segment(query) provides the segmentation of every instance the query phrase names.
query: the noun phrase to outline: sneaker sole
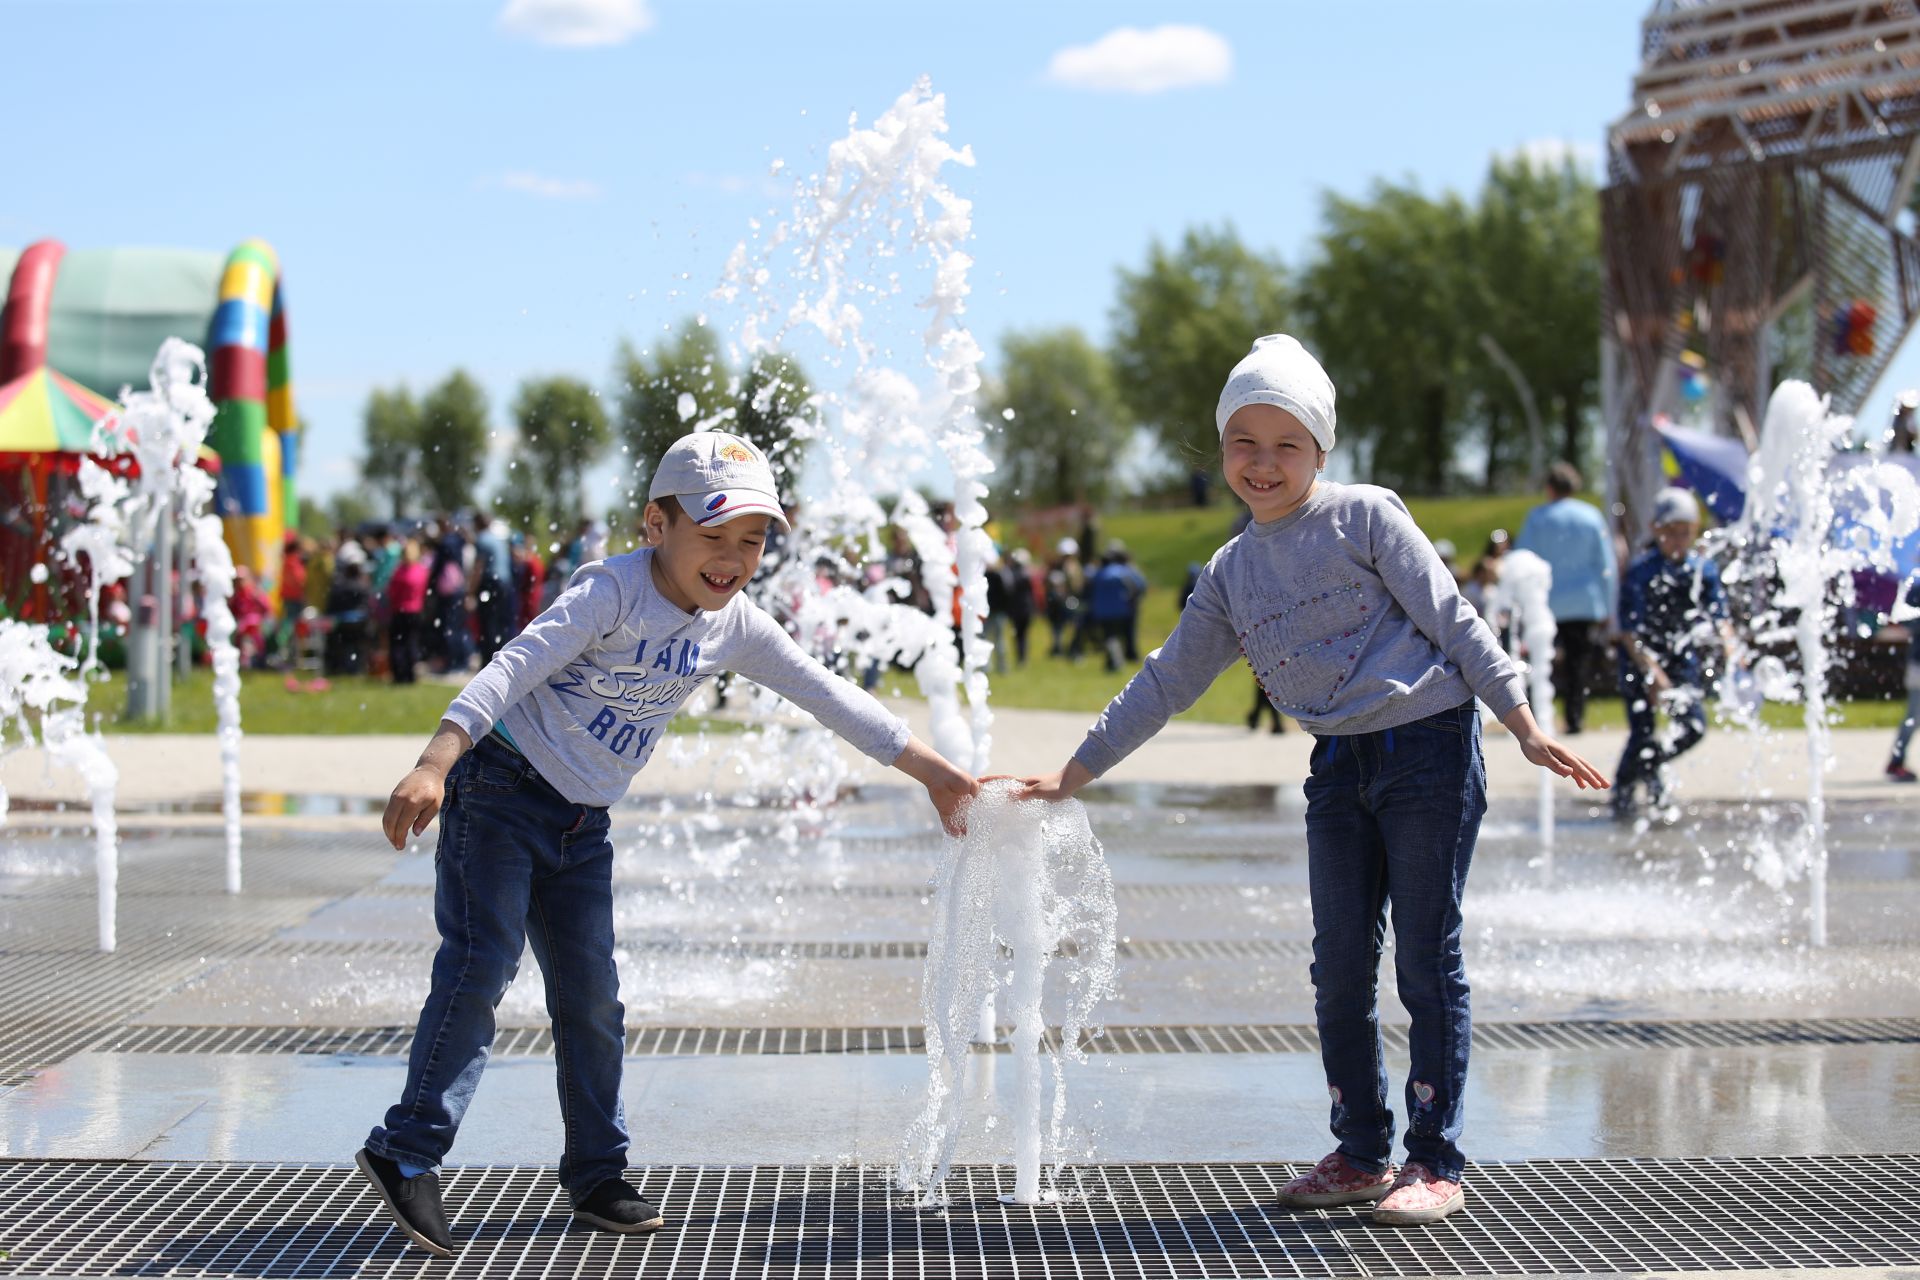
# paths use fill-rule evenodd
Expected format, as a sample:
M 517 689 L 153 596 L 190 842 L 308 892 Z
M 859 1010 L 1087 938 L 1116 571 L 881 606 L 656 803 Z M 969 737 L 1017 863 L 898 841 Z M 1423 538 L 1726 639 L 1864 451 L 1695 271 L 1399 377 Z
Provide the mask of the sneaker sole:
M 603 1218 L 591 1213 L 576 1209 L 571 1213 L 575 1219 L 589 1224 L 598 1229 L 619 1234 L 649 1234 L 664 1227 L 664 1216 L 658 1216 L 637 1224 L 620 1223 L 610 1219 Z
M 1441 1220 L 1464 1207 L 1464 1189 L 1462 1188 L 1447 1200 L 1433 1207 L 1414 1210 L 1383 1210 L 1377 1207 L 1371 1214 L 1371 1220 L 1376 1224 L 1386 1226 L 1411 1226 L 1428 1225 Z
M 1384 1182 L 1375 1186 L 1347 1192 L 1307 1193 L 1280 1193 L 1277 1197 L 1277 1202 L 1282 1208 L 1297 1209 L 1311 1209 L 1330 1208 L 1377 1201 L 1384 1197 L 1392 1188 L 1391 1182 Z
M 355 1154 L 355 1163 L 373 1187 L 394 1222 L 411 1241 L 435 1255 L 450 1258 L 456 1256 L 454 1250 L 436 1243 L 422 1235 L 404 1219 L 397 1206 L 378 1177 L 365 1159 L 364 1149 Z

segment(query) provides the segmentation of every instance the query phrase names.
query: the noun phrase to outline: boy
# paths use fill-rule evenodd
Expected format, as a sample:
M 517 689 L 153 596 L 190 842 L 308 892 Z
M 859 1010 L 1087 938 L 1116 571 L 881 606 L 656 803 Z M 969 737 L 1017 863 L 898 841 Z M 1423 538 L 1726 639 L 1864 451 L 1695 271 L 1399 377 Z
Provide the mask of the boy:
M 770 523 L 786 524 L 771 468 L 761 450 L 735 435 L 702 431 L 675 442 L 655 470 L 643 519 L 649 547 L 582 566 L 556 602 L 493 659 L 456 698 L 416 766 L 393 790 L 382 824 L 394 847 L 421 833 L 444 803 L 436 859 L 436 919 L 442 938 L 412 1050 L 404 1093 L 355 1158 L 408 1238 L 439 1255 L 454 1252 L 436 1177 L 485 1064 L 495 1029 L 494 1008 L 514 977 L 523 942 L 530 942 L 542 970 L 553 1027 L 566 1150 L 557 1171 L 578 1219 L 606 1231 L 641 1234 L 661 1227 L 664 1218 L 623 1179 L 629 1142 L 619 1092 L 625 1036 L 615 968 L 608 809 L 647 761 L 667 723 L 700 683 L 725 669 L 780 692 L 870 756 L 923 782 L 948 830 L 959 832 L 961 803 L 978 789 L 973 779 L 918 740 L 873 698 L 811 660 L 766 613 L 739 594 L 758 566 Z
M 1737 651 L 1720 577 L 1713 562 L 1692 552 L 1701 525 L 1698 504 L 1690 492 L 1670 486 L 1656 494 L 1652 515 L 1653 544 L 1629 564 L 1621 583 L 1618 608 L 1621 637 L 1620 673 L 1630 732 L 1617 772 L 1613 805 L 1616 817 L 1632 816 L 1634 786 L 1645 782 L 1653 806 L 1665 804 L 1663 767 L 1699 742 L 1706 730 L 1707 651 L 1718 642 L 1730 660 Z M 1672 725 L 1665 742 L 1655 734 L 1655 705 L 1665 703 Z

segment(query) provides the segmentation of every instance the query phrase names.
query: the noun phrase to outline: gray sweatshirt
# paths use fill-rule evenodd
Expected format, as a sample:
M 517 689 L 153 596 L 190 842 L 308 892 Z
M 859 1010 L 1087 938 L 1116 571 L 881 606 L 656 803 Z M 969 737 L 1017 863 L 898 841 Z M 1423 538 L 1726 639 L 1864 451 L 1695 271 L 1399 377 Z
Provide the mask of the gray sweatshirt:
M 1173 633 L 1107 707 L 1074 756 L 1098 777 L 1157 733 L 1171 717 L 1189 707 L 1236 658 L 1246 658 L 1270 701 L 1316 735 L 1351 735 L 1394 727 L 1458 705 L 1475 693 L 1501 718 L 1525 701 L 1524 682 L 1393 491 L 1369 485 L 1345 485 L 1322 480 L 1306 504 L 1280 520 L 1250 526 L 1216 553 L 1200 577 Z
M 909 741 L 909 727 L 870 695 L 809 657 L 764 610 L 738 594 L 718 611 L 687 613 L 660 595 L 652 578 L 650 548 L 581 566 L 560 596 L 480 672 L 451 704 L 445 716 L 477 741 L 499 723 L 516 746 L 560 794 L 573 803 L 606 806 L 618 800 L 648 760 L 671 718 L 700 684 L 722 670 L 736 672 L 783 695 L 877 762 L 891 765 Z

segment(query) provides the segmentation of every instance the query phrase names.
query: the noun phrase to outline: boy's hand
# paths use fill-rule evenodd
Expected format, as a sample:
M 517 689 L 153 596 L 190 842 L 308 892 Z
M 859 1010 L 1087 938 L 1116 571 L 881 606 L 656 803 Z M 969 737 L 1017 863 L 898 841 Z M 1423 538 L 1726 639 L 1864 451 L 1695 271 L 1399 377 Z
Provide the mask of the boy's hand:
M 415 766 L 394 788 L 382 819 L 383 830 L 388 841 L 398 851 L 410 836 L 418 836 L 435 817 L 442 804 L 446 775 L 472 744 L 465 730 L 451 721 L 443 719 L 436 734 L 421 754 Z
M 947 833 L 956 837 L 965 836 L 964 812 L 967 802 L 979 791 L 979 782 L 917 738 L 910 737 L 909 742 L 894 762 L 894 766 L 924 785 Z
M 417 765 L 396 786 L 390 796 L 382 823 L 387 840 L 397 850 L 402 850 L 408 837 L 420 835 L 434 818 L 441 807 L 444 791 L 445 774 L 428 765 Z
M 1093 780 L 1091 773 L 1076 760 L 1071 760 L 1062 769 L 1046 775 L 1013 778 L 1009 775 L 994 775 L 980 780 L 984 782 L 1010 779 L 1019 783 L 1021 788 L 1015 799 L 1022 800 L 1035 799 L 1053 801 L 1069 799 L 1080 789 Z
M 965 810 L 978 789 L 978 783 L 962 774 L 953 780 L 927 782 L 926 788 L 933 804 L 940 816 L 943 828 L 951 836 L 958 838 L 966 835 Z

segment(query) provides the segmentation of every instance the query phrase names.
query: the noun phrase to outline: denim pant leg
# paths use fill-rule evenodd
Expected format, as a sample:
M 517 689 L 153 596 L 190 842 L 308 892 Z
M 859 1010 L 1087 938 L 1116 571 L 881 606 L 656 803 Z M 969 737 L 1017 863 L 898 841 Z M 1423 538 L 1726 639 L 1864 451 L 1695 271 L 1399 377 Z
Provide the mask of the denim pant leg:
M 400 1100 L 371 1132 L 365 1145 L 377 1155 L 414 1165 L 437 1169 L 451 1147 L 486 1063 L 495 1034 L 495 1009 L 517 973 L 536 854 L 521 824 L 513 822 L 513 798 L 474 785 L 482 770 L 477 751 L 465 755 L 450 774 L 436 855 L 435 917 L 442 941 L 433 961 L 431 990 L 422 1010 L 410 1054 L 406 1084 Z
M 1317 739 L 1305 792 L 1309 879 L 1314 928 L 1312 976 L 1318 1034 L 1331 1103 L 1330 1126 L 1341 1154 L 1374 1172 L 1386 1168 L 1391 1156 L 1395 1119 L 1388 1103 L 1388 1084 L 1378 1029 L 1377 990 L 1385 926 L 1386 867 L 1380 832 L 1364 801 L 1363 738 L 1324 737 Z
M 1910 744 L 1915 734 L 1916 724 L 1920 722 L 1920 685 L 1909 690 L 1908 695 L 1906 715 L 1897 730 L 1891 751 L 1890 762 L 1897 765 L 1904 765 Z
M 1383 839 L 1396 949 L 1396 977 L 1399 996 L 1410 1017 L 1411 1072 L 1405 1094 L 1408 1119 L 1405 1141 L 1408 1160 L 1422 1162 L 1442 1177 L 1457 1181 L 1465 1163 L 1459 1147 L 1471 1039 L 1470 994 L 1462 954 L 1462 896 L 1487 798 L 1478 716 L 1471 704 L 1402 726 L 1386 736 L 1390 746 L 1369 796 Z
M 605 809 L 586 808 L 579 828 L 562 838 L 558 866 L 535 882 L 526 930 L 545 980 L 546 1003 L 553 1027 L 557 1064 L 557 1084 L 566 1143 L 557 1176 L 576 1204 L 604 1181 L 621 1176 L 626 1169 L 629 1139 L 620 1092 L 625 1044 L 624 1008 L 620 1000 L 614 950 L 611 874 L 614 853 Z
M 1629 735 L 1617 768 L 1614 787 L 1623 796 L 1629 794 L 1634 784 L 1644 778 L 1653 776 L 1659 763 L 1654 696 L 1645 677 L 1635 665 L 1623 658 L 1620 664 L 1620 683 L 1629 726 Z
M 1676 691 L 1685 696 L 1668 701 L 1671 737 L 1661 754 L 1661 764 L 1672 761 L 1699 743 L 1705 735 L 1707 726 L 1706 693 L 1698 673 L 1694 671 L 1686 683 L 1676 683 Z

